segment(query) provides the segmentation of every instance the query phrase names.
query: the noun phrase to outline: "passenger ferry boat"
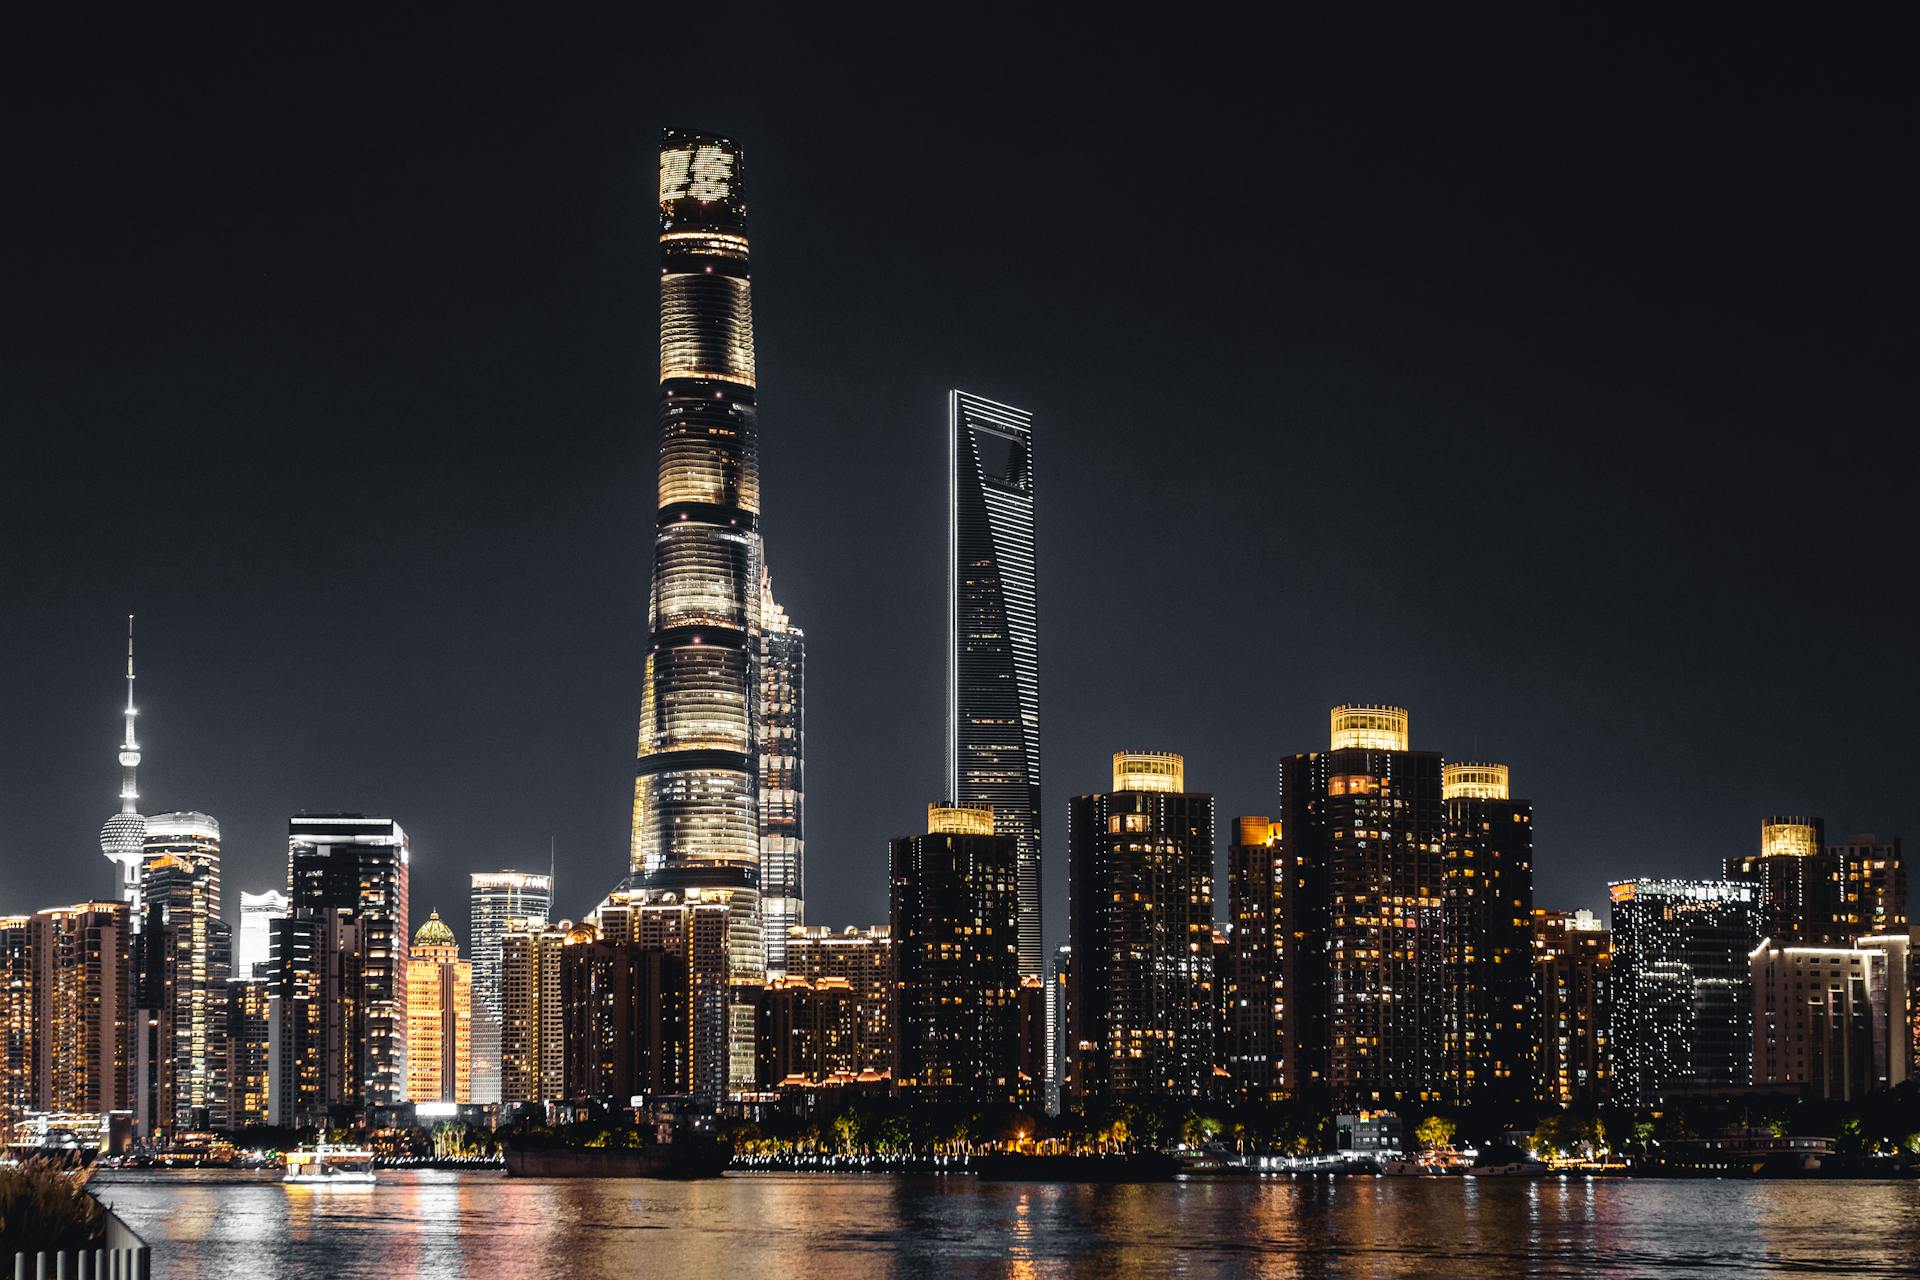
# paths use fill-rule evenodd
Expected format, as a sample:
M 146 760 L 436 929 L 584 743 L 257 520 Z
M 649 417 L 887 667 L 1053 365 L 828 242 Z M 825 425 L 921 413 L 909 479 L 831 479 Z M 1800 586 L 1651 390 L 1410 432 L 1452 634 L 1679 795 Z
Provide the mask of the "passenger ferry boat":
M 306 1184 L 370 1184 L 376 1181 L 373 1165 L 373 1152 L 367 1149 L 340 1145 L 321 1144 L 315 1147 L 294 1150 L 286 1152 L 284 1182 Z

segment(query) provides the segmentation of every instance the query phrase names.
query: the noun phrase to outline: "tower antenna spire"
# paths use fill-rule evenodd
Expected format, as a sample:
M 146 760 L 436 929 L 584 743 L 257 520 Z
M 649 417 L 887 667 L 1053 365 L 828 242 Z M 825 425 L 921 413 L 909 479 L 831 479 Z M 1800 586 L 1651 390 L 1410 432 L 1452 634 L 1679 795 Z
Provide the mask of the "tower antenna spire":
M 117 897 L 129 903 L 136 923 L 141 912 L 140 875 L 146 831 L 145 819 L 140 815 L 138 805 L 137 770 L 142 758 L 135 731 L 137 713 L 133 693 L 135 679 L 133 637 L 134 614 L 127 617 L 126 702 L 124 710 L 124 737 L 117 756 L 123 772 L 120 811 L 109 818 L 101 832 L 101 851 L 117 868 Z

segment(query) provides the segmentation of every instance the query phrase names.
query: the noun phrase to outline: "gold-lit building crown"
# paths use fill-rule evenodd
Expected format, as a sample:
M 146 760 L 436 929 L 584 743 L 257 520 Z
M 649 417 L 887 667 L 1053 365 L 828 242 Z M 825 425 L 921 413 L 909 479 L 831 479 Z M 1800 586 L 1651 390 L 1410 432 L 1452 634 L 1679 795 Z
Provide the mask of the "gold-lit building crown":
M 927 829 L 929 834 L 976 835 L 994 835 L 994 820 L 992 807 L 966 807 L 949 805 L 929 804 L 927 811 Z
M 1443 799 L 1475 799 L 1506 800 L 1510 798 L 1509 768 L 1506 764 L 1484 763 L 1450 763 L 1443 764 Z
M 1164 752 L 1115 752 L 1112 762 L 1113 790 L 1118 793 L 1127 791 L 1177 793 L 1184 791 L 1184 756 L 1178 753 Z
M 1406 709 L 1395 705 L 1338 705 L 1331 710 L 1331 750 L 1354 748 L 1399 751 L 1409 750 L 1408 713 Z
M 1778 856 L 1811 857 L 1820 853 L 1820 840 L 1819 827 L 1813 819 L 1802 816 L 1776 817 L 1765 818 L 1762 827 L 1760 854 L 1765 857 Z
M 1237 819 L 1237 844 L 1243 847 L 1267 846 L 1280 838 L 1282 826 L 1265 816 L 1242 816 Z

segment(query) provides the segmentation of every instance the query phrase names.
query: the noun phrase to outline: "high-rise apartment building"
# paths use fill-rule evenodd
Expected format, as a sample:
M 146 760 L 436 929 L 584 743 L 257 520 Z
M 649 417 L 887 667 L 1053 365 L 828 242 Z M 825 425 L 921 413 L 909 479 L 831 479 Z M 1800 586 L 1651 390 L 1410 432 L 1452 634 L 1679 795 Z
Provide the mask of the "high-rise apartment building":
M 684 1013 L 675 1014 L 676 1035 L 684 1036 L 685 1088 L 698 1102 L 714 1106 L 732 1092 L 755 1088 L 758 1046 L 753 1033 L 758 996 L 742 1009 L 738 980 L 740 900 L 725 887 L 713 893 L 697 888 L 687 889 L 684 896 L 660 892 L 616 893 L 598 909 L 598 937 L 607 943 L 667 952 L 685 971 Z M 670 1005 L 683 999 L 664 987 L 660 998 Z
M 567 922 L 552 924 L 531 920 L 511 921 L 501 943 L 501 1018 L 502 1102 L 510 1104 L 541 1103 L 565 1097 L 565 1016 L 561 993 L 561 953 L 574 926 Z M 591 941 L 594 936 L 590 926 L 585 929 L 580 940 Z
M 594 936 L 592 926 L 576 927 L 561 953 L 560 986 L 564 1026 L 564 1093 L 567 1098 L 610 1100 L 622 1107 L 638 1096 L 681 1096 L 689 1093 L 692 1042 L 688 1027 L 690 976 L 684 952 L 631 940 L 614 941 Z
M 760 781 L 760 899 L 765 962 L 768 973 L 784 972 L 787 962 L 786 948 L 790 929 L 804 925 L 804 680 L 805 635 L 774 600 L 763 571 L 761 610 L 762 630 L 758 734 Z
M 229 1128 L 236 1131 L 272 1123 L 271 1099 L 273 1014 L 272 983 L 265 975 L 230 979 L 227 990 L 226 1089 Z
M 336 946 L 351 935 L 354 954 L 328 962 L 352 983 L 339 994 L 352 1005 L 345 1015 L 362 1029 L 350 1043 L 357 1060 L 354 1070 L 358 1077 L 341 1100 L 364 1106 L 392 1106 L 405 1100 L 406 1077 L 409 844 L 405 830 L 393 819 L 356 814 L 298 815 L 289 820 L 289 911 L 292 918 L 312 920 L 324 916 L 342 917 L 353 926 L 332 939 Z
M 1327 1096 L 1339 1106 L 1370 1108 L 1439 1100 L 1446 1095 L 1447 972 L 1443 919 L 1445 812 L 1441 756 L 1410 749 L 1406 709 L 1386 706 L 1342 706 L 1332 709 L 1330 750 L 1289 756 L 1280 763 L 1280 819 L 1288 882 L 1293 988 L 1289 1003 L 1291 1087 L 1296 1096 Z
M 269 1100 L 270 1124 L 286 1127 L 331 1127 L 348 1124 L 373 1101 L 368 1096 L 369 1081 L 373 1078 L 372 1047 L 367 1034 L 364 970 L 367 925 L 363 919 L 340 909 L 302 909 L 270 922 L 269 1002 L 271 1019 Z
M 1532 809 L 1529 802 L 1510 797 L 1510 771 L 1503 763 L 1444 763 L 1442 785 L 1445 814 L 1442 891 L 1447 973 L 1446 1069 L 1450 1096 L 1461 1102 L 1524 1103 L 1535 1095 L 1533 1071 L 1540 1034 L 1539 1011 L 1533 981 L 1533 922 Z
M 1566 1104 L 1603 1101 L 1611 1092 L 1612 1074 L 1610 1046 L 1612 941 L 1607 928 L 1588 910 L 1569 912 L 1534 908 L 1532 966 L 1541 1027 L 1533 1072 L 1537 1101 Z
M 890 925 L 881 924 L 863 928 L 851 926 L 837 932 L 820 925 L 790 928 L 786 945 L 786 974 L 820 987 L 829 982 L 845 983 L 855 1017 L 852 1056 L 843 1069 L 857 1075 L 863 1073 L 891 1074 L 894 1054 L 893 1005 L 893 951 Z
M 14 1127 L 28 1111 L 34 1110 L 36 1018 L 33 955 L 31 943 L 31 916 L 0 916 L 0 1147 L 12 1143 Z
M 1242 816 L 1235 821 L 1236 838 L 1229 851 L 1228 880 L 1229 941 L 1220 976 L 1226 988 L 1226 1066 L 1231 1093 L 1240 1101 L 1273 1102 L 1289 1096 L 1287 1004 L 1291 989 L 1286 966 L 1291 955 L 1286 866 L 1280 826 L 1264 816 Z
M 1818 1099 L 1851 1101 L 1906 1081 L 1909 1049 L 1899 1013 L 1906 1007 L 1905 975 L 1889 975 L 1887 951 L 1860 947 L 1819 947 L 1763 942 L 1749 955 L 1753 1036 L 1752 1081 L 1756 1084 L 1796 1084 Z
M 1074 797 L 1070 802 L 1068 830 L 1071 1042 L 1067 1097 L 1076 1106 L 1107 1099 L 1207 1095 L 1213 1087 L 1216 1016 L 1213 987 L 1213 798 L 1184 790 L 1184 759 L 1175 753 L 1115 753 L 1112 791 Z
M 551 875 L 509 871 L 470 874 L 470 935 L 473 990 L 472 1011 L 472 1100 L 477 1103 L 502 1102 L 502 940 L 515 921 L 547 923 L 552 903 Z
M 764 828 L 761 818 L 762 582 L 761 500 L 756 434 L 756 381 L 745 191 L 740 147 L 713 134 L 665 130 L 659 147 L 661 426 L 657 523 L 627 889 L 676 905 L 697 892 L 703 904 L 727 906 L 728 1085 L 751 1089 L 755 1071 L 754 1011 L 766 968 L 761 909 L 763 831 L 784 841 L 785 827 Z M 779 859 L 783 890 L 799 886 Z
M 1616 1096 L 1631 1103 L 1652 1104 L 1674 1090 L 1750 1084 L 1752 1067 L 1752 1009 L 1748 957 L 1760 940 L 1761 900 L 1756 885 L 1735 881 L 1698 881 L 1643 878 L 1610 884 L 1613 941 L 1611 1030 Z
M 147 817 L 141 895 L 147 918 L 142 934 L 143 989 L 150 994 L 141 1004 L 155 1011 L 159 1051 L 152 1064 L 156 1087 L 155 1122 L 163 1128 L 202 1129 L 227 1126 L 227 1015 L 225 1004 L 232 952 L 230 928 L 221 917 L 220 836 L 217 820 L 198 812 L 172 812 Z
M 997 831 L 1016 840 L 1020 908 L 1019 951 L 1021 977 L 1043 978 L 1041 900 L 1041 779 L 1032 418 L 1026 411 L 957 390 L 948 394 L 949 492 L 949 615 L 947 781 L 955 805 L 992 809 Z
M 271 958 L 270 937 L 270 922 L 287 914 L 288 906 L 287 894 L 274 888 L 260 893 L 240 892 L 240 925 L 236 938 L 233 971 L 235 978 L 244 979 L 266 977 Z
M 471 1044 L 473 963 L 460 958 L 456 937 L 435 910 L 414 935 L 407 964 L 407 1100 L 415 1102 L 472 1102 Z
M 1908 926 L 1907 887 L 1900 840 L 1883 843 L 1872 834 L 1851 835 L 1839 844 L 1826 844 L 1824 824 L 1818 817 L 1795 816 L 1764 819 L 1758 852 L 1725 859 L 1726 878 L 1756 885 L 1762 936 L 1784 944 L 1845 947 L 1864 935 L 1897 932 Z
M 32 1074 L 35 1110 L 98 1115 L 135 1108 L 133 931 L 127 902 L 87 902 L 42 910 L 29 919 L 27 942 L 32 964 L 31 985 L 36 1008 Z
M 1899 837 L 1884 842 L 1872 834 L 1853 834 L 1828 851 L 1839 863 L 1843 880 L 1844 922 L 1853 937 L 1898 934 L 1910 927 L 1907 880 Z
M 893 1073 L 897 1087 L 981 1101 L 1013 1101 L 1023 1093 L 1019 1075 L 1021 1024 L 1018 923 L 1017 836 L 996 832 L 993 812 L 982 808 L 929 805 L 927 834 L 892 840 L 890 848 L 890 925 L 895 967 L 895 1053 Z

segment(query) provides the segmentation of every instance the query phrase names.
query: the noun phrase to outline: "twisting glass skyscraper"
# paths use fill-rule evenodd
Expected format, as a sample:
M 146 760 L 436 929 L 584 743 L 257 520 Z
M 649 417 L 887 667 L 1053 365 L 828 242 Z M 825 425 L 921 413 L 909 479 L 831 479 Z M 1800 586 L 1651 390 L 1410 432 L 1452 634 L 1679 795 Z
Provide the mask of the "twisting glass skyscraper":
M 1041 922 L 1041 776 L 1039 726 L 1032 419 L 1028 412 L 957 390 L 948 393 L 950 530 L 947 775 L 949 797 L 960 806 L 992 809 L 996 832 L 1016 839 L 1020 977 L 1043 977 Z
M 668 129 L 661 136 L 659 179 L 661 278 L 661 447 L 650 622 L 633 810 L 630 887 L 656 899 L 719 901 L 729 906 L 729 984 L 738 990 L 727 1020 L 731 1059 L 752 1073 L 752 1007 L 764 970 L 760 899 L 763 828 L 761 822 L 762 558 L 755 416 L 755 360 L 741 151 L 730 139 Z

